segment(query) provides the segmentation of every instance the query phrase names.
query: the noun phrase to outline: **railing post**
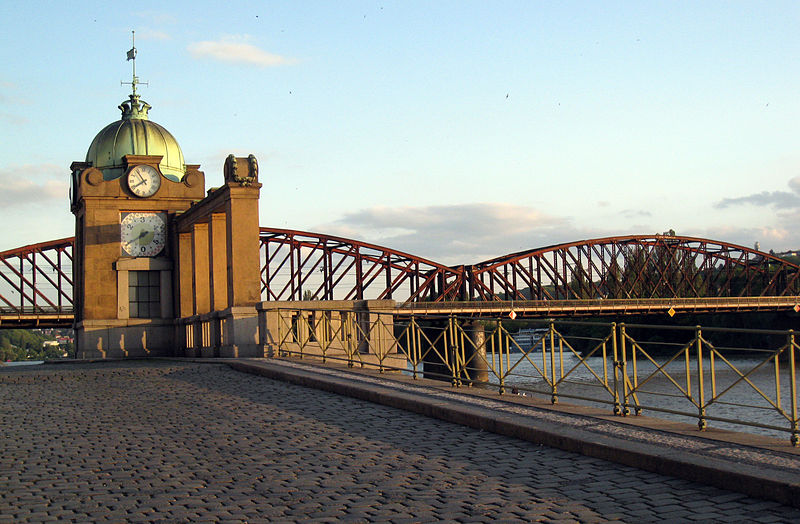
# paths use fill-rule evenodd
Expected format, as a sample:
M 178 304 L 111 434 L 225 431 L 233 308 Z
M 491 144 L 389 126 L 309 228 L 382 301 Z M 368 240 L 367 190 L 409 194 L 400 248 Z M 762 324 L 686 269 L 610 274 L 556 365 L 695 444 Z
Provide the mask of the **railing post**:
M 792 425 L 792 433 L 790 439 L 791 444 L 795 447 L 800 446 L 800 432 L 798 428 L 797 390 L 797 385 L 795 365 L 796 364 L 795 357 L 795 335 L 793 330 L 790 330 L 788 335 L 789 341 L 789 355 L 790 381 Z
M 299 349 L 299 358 L 303 360 L 306 345 L 307 345 L 309 339 L 308 334 L 308 319 L 304 314 L 303 310 L 298 309 L 295 313 L 297 316 L 297 321 L 299 340 L 300 344 Z
M 558 404 L 557 387 L 558 381 L 556 378 L 556 364 L 555 359 L 556 355 L 554 322 L 551 319 L 549 329 L 550 353 L 550 362 L 552 383 L 551 384 L 551 404 Z
M 444 336 L 445 350 L 445 354 L 449 360 L 449 365 L 451 372 L 451 387 L 459 387 L 459 371 L 460 373 L 457 351 L 454 342 L 455 334 L 453 331 L 453 326 L 454 320 L 452 315 L 449 315 L 446 330 Z
M 700 326 L 695 326 L 695 342 L 697 354 L 698 393 L 698 402 L 699 410 L 698 427 L 700 431 L 704 431 L 707 427 L 706 411 L 704 389 L 704 376 L 703 369 L 702 346 L 702 332 Z
M 628 387 L 627 370 L 626 331 L 626 327 L 623 322 L 620 326 L 620 347 L 621 359 L 619 363 L 622 379 L 623 398 L 622 399 L 622 408 L 621 412 L 622 416 L 626 416 L 630 415 L 630 409 L 628 403 L 628 398 L 629 394 Z M 634 349 L 631 351 L 635 351 L 635 347 Z
M 546 383 L 549 379 L 548 375 L 547 352 L 547 345 L 548 335 L 544 335 L 541 342 L 542 352 L 542 373 Z
M 412 360 L 413 371 L 412 376 L 414 380 L 418 379 L 417 365 L 419 360 L 417 354 L 417 344 L 416 321 L 412 315 L 407 332 L 407 337 L 408 351 Z
M 455 350 L 458 356 L 457 360 L 458 362 L 458 387 L 461 387 L 464 383 L 464 378 L 469 376 L 466 367 L 466 357 L 463 324 L 459 323 L 458 319 L 454 317 L 453 324 L 453 335 L 455 342 Z
M 376 315 L 376 319 L 375 323 L 371 325 L 369 330 L 370 340 L 374 341 L 375 346 L 374 349 L 379 362 L 379 373 L 382 374 L 385 372 L 384 367 L 384 362 L 387 352 L 385 340 L 383 338 L 382 328 L 384 327 L 383 318 L 379 311 Z
M 347 364 L 350 368 L 354 367 L 354 360 L 353 356 L 355 352 L 353 339 L 354 337 L 354 319 L 355 313 L 351 311 L 347 311 L 345 316 L 346 320 L 346 349 L 348 357 Z
M 497 346 L 498 354 L 499 383 L 499 394 L 502 395 L 505 393 L 505 374 L 503 368 L 503 348 L 501 327 L 501 323 L 499 319 L 495 322 L 497 322 L 497 328 L 495 332 L 498 342 Z M 493 333 L 492 340 L 494 346 L 494 341 L 495 336 Z M 494 353 L 494 347 L 493 348 L 492 347 Z
M 619 373 L 619 369 L 618 365 L 619 359 L 618 353 L 619 353 L 617 338 L 617 324 L 613 321 L 611 325 L 612 345 L 613 371 L 612 379 L 613 383 L 613 411 L 614 415 L 620 416 L 622 412 L 620 401 L 619 388 L 619 381 L 618 377 Z
M 277 355 L 282 358 L 284 355 L 283 351 L 285 342 L 283 332 L 283 322 L 284 322 L 281 310 L 278 308 L 276 317 L 277 319 L 277 329 L 276 327 L 278 345 L 277 346 Z

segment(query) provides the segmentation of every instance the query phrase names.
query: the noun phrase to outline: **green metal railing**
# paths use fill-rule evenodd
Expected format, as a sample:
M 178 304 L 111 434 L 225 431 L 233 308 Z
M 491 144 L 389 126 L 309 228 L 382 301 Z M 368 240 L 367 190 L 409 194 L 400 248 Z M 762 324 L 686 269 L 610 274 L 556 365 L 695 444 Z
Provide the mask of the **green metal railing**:
M 375 369 L 449 381 L 455 388 L 465 385 L 497 389 L 498 393 L 543 396 L 556 404 L 562 397 L 607 406 L 618 416 L 639 415 L 645 411 L 695 419 L 700 430 L 706 430 L 710 421 L 789 435 L 792 446 L 799 446 L 796 363 L 797 337 L 793 330 L 761 330 L 569 321 L 526 321 L 526 327 L 537 329 L 530 343 L 525 343 L 519 333 L 510 332 L 508 319 L 478 320 L 469 317 L 418 315 L 404 311 L 385 312 L 321 309 L 274 309 L 271 327 L 275 352 L 282 356 L 311 357 Z

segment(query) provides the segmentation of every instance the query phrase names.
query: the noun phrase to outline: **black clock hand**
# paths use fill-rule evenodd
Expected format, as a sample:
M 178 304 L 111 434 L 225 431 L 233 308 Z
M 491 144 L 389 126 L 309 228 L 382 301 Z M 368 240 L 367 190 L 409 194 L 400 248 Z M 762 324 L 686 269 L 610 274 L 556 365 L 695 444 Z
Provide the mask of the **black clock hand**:
M 142 230 L 136 239 L 133 240 L 141 244 L 141 239 L 148 235 L 149 231 L 145 230 Z

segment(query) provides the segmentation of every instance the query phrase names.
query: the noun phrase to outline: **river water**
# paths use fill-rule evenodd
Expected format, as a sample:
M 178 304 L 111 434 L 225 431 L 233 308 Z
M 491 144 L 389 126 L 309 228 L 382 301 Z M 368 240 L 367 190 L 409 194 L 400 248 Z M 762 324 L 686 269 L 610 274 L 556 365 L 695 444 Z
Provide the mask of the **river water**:
M 789 431 L 791 425 L 787 418 L 792 414 L 790 369 L 784 362 L 778 367 L 779 383 L 777 387 L 774 360 L 765 357 L 733 357 L 727 363 L 716 357 L 713 375 L 716 385 L 716 399 L 712 394 L 712 372 L 707 357 L 703 362 L 704 399 L 707 404 L 706 416 L 779 427 Z M 684 392 L 690 392 L 695 401 L 699 402 L 699 379 L 697 361 L 693 358 L 689 363 L 689 386 L 686 379 L 686 363 L 683 358 L 667 363 L 669 356 L 655 362 L 638 360 L 636 371 L 639 383 L 638 403 L 642 408 L 641 414 L 696 424 L 698 420 L 698 409 Z M 609 387 L 613 390 L 613 365 L 611 359 L 607 360 L 607 372 L 604 374 L 603 357 L 589 357 L 582 363 L 580 358 L 565 350 L 562 369 L 560 359 L 556 358 L 556 377 L 566 377 L 558 384 L 559 402 L 586 404 L 611 411 L 613 404 L 613 394 L 603 387 L 602 382 L 607 375 Z M 520 394 L 550 397 L 551 387 L 542 374 L 542 356 L 540 352 L 526 358 L 523 353 L 510 353 L 511 372 L 504 360 L 503 373 L 507 393 L 516 385 Z M 767 435 L 784 439 L 790 438 L 787 431 L 709 420 L 708 426 Z M 500 364 L 494 359 L 495 374 L 490 369 L 490 383 L 499 385 Z M 628 375 L 633 382 L 633 365 L 628 361 Z M 552 369 L 548 358 L 546 374 L 551 377 Z M 779 401 L 787 416 L 782 415 L 776 405 Z M 681 413 L 672 413 L 659 410 L 667 410 Z M 748 382 L 740 377 L 746 375 Z

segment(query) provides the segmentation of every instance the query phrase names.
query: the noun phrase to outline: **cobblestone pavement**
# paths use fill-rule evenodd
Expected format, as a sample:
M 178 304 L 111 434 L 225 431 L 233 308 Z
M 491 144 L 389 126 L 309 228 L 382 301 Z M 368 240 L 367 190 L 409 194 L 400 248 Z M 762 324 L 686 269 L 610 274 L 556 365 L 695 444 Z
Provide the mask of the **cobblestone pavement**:
M 523 521 L 595 522 L 712 521 L 799 522 L 800 510 L 730 492 L 422 417 L 411 413 L 233 371 L 224 365 L 163 362 L 121 362 L 0 369 L 0 522 L 49 521 L 183 522 L 188 521 L 252 522 L 276 521 L 413 522 L 446 521 L 466 522 Z

